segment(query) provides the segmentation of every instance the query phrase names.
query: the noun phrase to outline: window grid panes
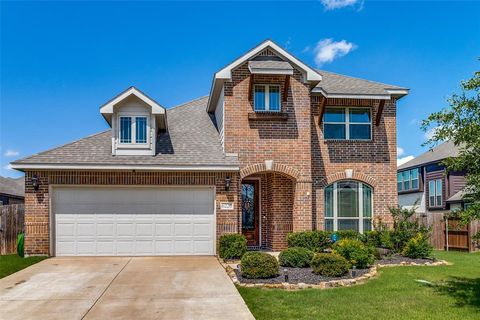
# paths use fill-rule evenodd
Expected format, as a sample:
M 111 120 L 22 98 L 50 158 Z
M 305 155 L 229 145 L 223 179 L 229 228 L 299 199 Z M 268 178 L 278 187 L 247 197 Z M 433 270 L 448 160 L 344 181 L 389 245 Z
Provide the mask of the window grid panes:
M 279 85 L 254 85 L 254 111 L 266 111 L 277 112 L 281 111 L 281 99 L 280 95 L 281 91 Z
M 147 143 L 147 118 L 145 117 L 136 117 L 136 140 L 135 138 L 136 143 Z
M 131 117 L 120 117 L 120 143 L 131 143 L 132 139 L 132 130 L 131 132 L 132 121 Z
M 323 129 L 324 139 L 337 140 L 371 140 L 372 129 L 371 120 L 371 109 L 369 108 L 330 107 L 327 107 L 323 116 Z
M 418 168 L 414 168 L 416 169 L 413 169 L 397 173 L 397 183 L 398 191 L 402 191 L 417 190 L 419 187 L 419 173 Z
M 372 228 L 372 210 L 373 192 L 372 188 L 365 184 L 358 181 L 350 180 L 344 180 L 332 184 L 325 188 L 325 230 L 335 231 L 342 230 L 354 230 L 360 232 L 370 231 Z
M 429 197 L 429 207 L 442 207 L 443 205 L 443 201 L 442 197 L 443 191 L 443 184 L 442 179 L 437 179 L 435 180 L 430 180 L 429 183 L 428 195 Z

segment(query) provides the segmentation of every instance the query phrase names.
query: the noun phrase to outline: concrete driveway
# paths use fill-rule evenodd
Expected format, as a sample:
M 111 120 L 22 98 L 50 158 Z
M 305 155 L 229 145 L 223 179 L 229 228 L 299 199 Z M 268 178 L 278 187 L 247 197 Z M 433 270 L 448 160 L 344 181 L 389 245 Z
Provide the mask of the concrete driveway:
M 215 257 L 94 257 L 83 258 L 55 258 L 49 259 L 0 280 L 0 319 L 172 319 L 254 319 L 247 306 Z

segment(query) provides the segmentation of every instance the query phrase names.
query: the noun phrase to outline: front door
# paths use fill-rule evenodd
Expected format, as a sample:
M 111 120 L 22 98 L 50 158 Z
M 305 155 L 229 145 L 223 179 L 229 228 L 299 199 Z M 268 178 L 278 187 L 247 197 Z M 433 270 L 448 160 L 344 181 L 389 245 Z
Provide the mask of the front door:
M 242 181 L 242 234 L 246 237 L 248 246 L 259 246 L 259 192 L 258 187 L 259 183 L 255 179 L 250 181 Z

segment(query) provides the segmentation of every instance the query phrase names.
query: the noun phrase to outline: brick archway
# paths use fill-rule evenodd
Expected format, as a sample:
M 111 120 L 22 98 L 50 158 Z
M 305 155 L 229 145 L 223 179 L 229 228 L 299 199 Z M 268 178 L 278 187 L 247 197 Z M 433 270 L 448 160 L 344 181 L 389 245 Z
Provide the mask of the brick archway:
M 240 170 L 240 178 L 242 179 L 246 177 L 257 173 L 268 172 L 276 172 L 285 175 L 295 181 L 299 181 L 300 177 L 300 173 L 297 169 L 284 165 L 280 163 L 272 162 L 271 168 L 267 168 L 267 165 L 264 161 L 263 163 L 259 163 L 248 166 Z
M 376 189 L 377 185 L 377 181 L 373 178 L 372 177 L 361 172 L 355 171 L 354 170 L 351 176 L 352 177 L 347 177 L 347 175 L 346 171 L 340 171 L 326 177 L 319 182 L 319 187 L 324 188 L 333 183 L 340 180 L 345 180 L 349 179 L 353 180 L 357 180 L 365 183 Z

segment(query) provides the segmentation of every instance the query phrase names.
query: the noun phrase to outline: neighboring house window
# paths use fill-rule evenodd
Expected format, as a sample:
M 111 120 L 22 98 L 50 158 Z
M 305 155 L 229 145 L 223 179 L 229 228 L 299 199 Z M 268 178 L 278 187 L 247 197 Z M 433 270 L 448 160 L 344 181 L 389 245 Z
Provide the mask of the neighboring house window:
M 120 116 L 120 125 L 119 129 L 120 143 L 123 144 L 147 144 L 147 116 Z
M 323 131 L 325 139 L 342 140 L 371 140 L 372 129 L 371 120 L 371 108 L 327 107 L 323 117 Z
M 402 172 L 397 173 L 397 180 L 398 192 L 403 191 L 418 190 L 419 186 L 419 173 L 418 168 L 414 168 L 416 169 L 407 170 Z
M 442 183 L 443 185 L 442 179 L 437 179 L 435 180 L 430 180 L 429 183 L 429 188 L 428 192 L 429 196 L 429 207 L 442 207 Z
M 373 191 L 371 187 L 361 182 L 350 180 L 346 180 L 333 183 L 325 188 L 325 230 L 331 231 L 346 230 L 354 230 L 359 232 L 372 231 L 372 215 Z
M 470 203 L 464 203 L 464 210 L 466 210 L 473 204 Z
M 280 89 L 280 85 L 255 85 L 254 94 L 254 111 L 270 111 L 277 112 L 281 110 Z

